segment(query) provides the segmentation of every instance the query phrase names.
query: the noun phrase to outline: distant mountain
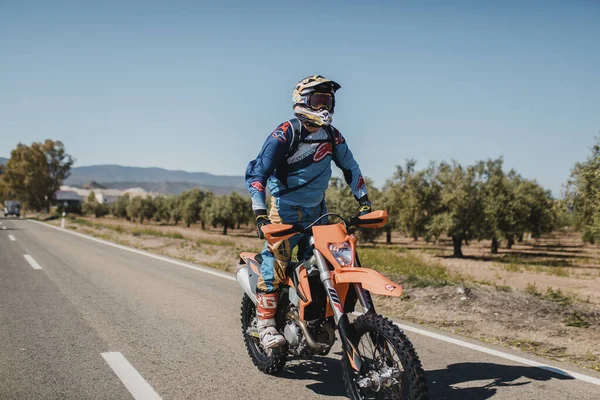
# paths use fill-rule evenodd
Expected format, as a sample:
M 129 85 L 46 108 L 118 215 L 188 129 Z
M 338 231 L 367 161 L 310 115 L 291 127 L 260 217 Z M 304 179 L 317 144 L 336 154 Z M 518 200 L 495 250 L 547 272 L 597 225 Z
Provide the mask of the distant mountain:
M 116 165 L 98 165 L 96 166 L 75 167 L 71 169 L 71 176 L 65 181 L 65 185 L 82 187 L 91 182 L 104 187 L 124 190 L 133 187 L 138 187 L 150 192 L 169 194 L 177 194 L 183 191 L 198 187 L 205 190 L 209 190 L 217 194 L 224 194 L 232 191 L 247 193 L 244 176 L 222 176 L 199 172 L 189 172 L 178 170 L 168 170 L 159 168 L 128 167 Z
M 93 166 L 75 167 L 71 168 L 71 176 L 65 181 L 65 185 L 86 188 L 101 188 L 125 190 L 131 188 L 141 188 L 148 192 L 168 194 L 178 194 L 189 189 L 198 188 L 218 194 L 226 194 L 234 191 L 243 194 L 247 194 L 244 176 L 222 176 L 199 172 L 189 172 L 178 170 L 168 170 L 159 168 L 130 167 L 115 165 L 97 165 Z M 0 164 L 6 164 L 8 159 L 0 157 Z
M 95 189 L 106 189 L 106 187 L 102 185 L 97 182 L 93 181 L 89 181 L 89 182 L 81 186 L 83 187 L 83 188 L 92 190 Z
M 140 188 L 149 193 L 158 193 L 170 195 L 177 195 L 184 191 L 186 191 L 194 188 L 198 188 L 205 191 L 209 191 L 217 195 L 227 194 L 231 192 L 237 192 L 244 195 L 248 194 L 246 187 L 242 188 L 220 186 L 204 185 L 191 182 L 175 182 L 167 181 L 165 182 L 103 182 L 102 186 L 108 189 L 112 189 L 125 190 L 133 188 Z

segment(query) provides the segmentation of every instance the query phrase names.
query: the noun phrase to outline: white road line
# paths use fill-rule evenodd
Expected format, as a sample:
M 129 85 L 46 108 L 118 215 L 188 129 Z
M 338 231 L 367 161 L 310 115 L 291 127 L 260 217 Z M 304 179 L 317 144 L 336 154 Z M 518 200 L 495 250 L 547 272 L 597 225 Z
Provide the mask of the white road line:
M 395 322 L 394 323 L 401 329 L 415 333 L 442 341 L 460 346 L 491 355 L 526 365 L 536 367 L 565 376 L 597 385 L 600 385 L 600 379 L 592 377 L 560 368 L 555 367 L 521 357 L 495 350 L 471 343 L 449 337 L 414 327 Z
M 9 239 L 12 241 L 16 241 L 16 238 L 12 235 L 8 235 Z
M 540 368 L 590 383 L 600 386 L 600 379 L 563 369 L 555 367 L 517 356 L 460 340 L 422 329 L 394 322 L 397 325 L 404 330 L 470 349 L 523 364 Z M 158 256 L 147 252 L 116 244 L 100 239 L 69 230 L 64 230 L 58 227 L 32 220 L 28 221 L 94 241 L 107 245 L 167 262 L 230 280 L 235 281 L 235 277 L 228 274 L 217 272 L 204 267 L 199 267 L 162 256 Z M 360 315 L 358 312 L 354 314 Z
M 102 356 L 125 386 L 131 394 L 136 400 L 162 400 L 161 396 L 154 390 L 142 376 L 128 361 L 120 352 L 106 352 L 101 354 Z
M 8 229 L 4 226 L 1 228 L 4 230 Z
M 30 222 L 40 224 L 46 227 L 54 229 L 100 243 L 127 251 L 146 256 L 152 258 L 170 263 L 201 272 L 209 274 L 233 281 L 237 281 L 232 275 L 216 271 L 211 268 L 198 266 L 164 256 L 157 255 L 144 251 L 121 245 L 117 244 L 91 236 L 68 230 L 62 229 L 58 227 L 33 220 L 27 220 Z
M 31 255 L 26 254 L 24 257 L 29 264 L 30 264 L 32 268 L 37 270 L 41 270 L 42 268 Z
M 580 380 L 597 385 L 600 385 L 600 379 L 592 377 L 564 369 L 556 367 L 510 354 L 485 347 L 432 332 L 419 328 L 393 321 L 400 329 L 418 334 L 466 348 L 512 361 L 526 365 L 536 367 L 565 376 Z M 351 313 L 358 316 L 363 314 L 360 312 Z

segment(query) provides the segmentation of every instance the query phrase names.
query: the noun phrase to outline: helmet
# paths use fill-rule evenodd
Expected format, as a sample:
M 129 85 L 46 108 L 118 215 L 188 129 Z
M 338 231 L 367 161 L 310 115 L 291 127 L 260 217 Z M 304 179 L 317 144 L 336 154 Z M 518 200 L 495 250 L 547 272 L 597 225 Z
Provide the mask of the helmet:
M 335 93 L 341 86 L 337 83 L 322 76 L 318 75 L 313 75 L 298 82 L 293 92 L 292 96 L 294 113 L 299 120 L 308 125 L 315 126 L 326 126 L 331 123 L 335 105 Z

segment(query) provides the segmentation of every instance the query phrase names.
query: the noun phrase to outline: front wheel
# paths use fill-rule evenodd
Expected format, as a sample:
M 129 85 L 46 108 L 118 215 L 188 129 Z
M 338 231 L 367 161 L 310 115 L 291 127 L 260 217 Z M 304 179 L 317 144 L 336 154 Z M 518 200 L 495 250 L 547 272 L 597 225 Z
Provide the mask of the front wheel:
M 365 314 L 357 318 L 353 323 L 356 333 L 356 341 L 355 345 L 361 356 L 363 363 L 363 370 L 360 375 L 355 374 L 346 355 L 342 359 L 342 371 L 346 389 L 350 398 L 354 400 L 386 399 L 393 400 L 428 400 L 427 388 L 422 367 L 417 355 L 411 343 L 401 330 L 389 320 L 377 314 Z
M 261 345 L 258 337 L 256 309 L 255 305 L 246 293 L 244 294 L 242 302 L 241 313 L 241 318 L 242 332 L 244 339 L 245 346 L 250 357 L 255 366 L 261 371 L 270 375 L 275 375 L 285 366 L 287 355 L 287 345 L 269 350 L 265 350 Z

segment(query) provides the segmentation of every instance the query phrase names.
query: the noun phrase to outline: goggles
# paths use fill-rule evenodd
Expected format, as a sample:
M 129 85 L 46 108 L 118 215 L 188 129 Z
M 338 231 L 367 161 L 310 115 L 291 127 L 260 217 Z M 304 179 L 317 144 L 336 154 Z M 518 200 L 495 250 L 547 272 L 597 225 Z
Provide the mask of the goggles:
M 316 92 L 307 96 L 307 104 L 311 109 L 316 110 L 327 109 L 328 111 L 332 111 L 335 103 L 334 96 L 332 93 L 320 93 Z

